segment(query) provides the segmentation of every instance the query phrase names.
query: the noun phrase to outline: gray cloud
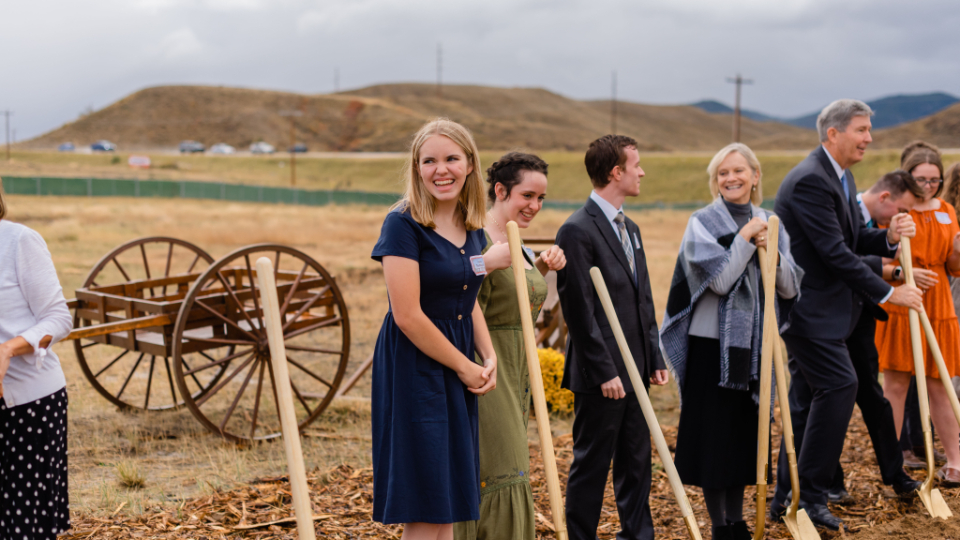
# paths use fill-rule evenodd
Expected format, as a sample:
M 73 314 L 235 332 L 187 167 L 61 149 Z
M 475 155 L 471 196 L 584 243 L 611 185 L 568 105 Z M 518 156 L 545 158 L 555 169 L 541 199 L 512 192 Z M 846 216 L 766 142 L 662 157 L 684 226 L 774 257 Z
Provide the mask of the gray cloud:
M 0 107 L 14 109 L 19 138 L 33 136 L 71 120 L 89 105 L 98 109 L 135 90 L 159 84 L 211 84 L 287 90 L 312 93 L 333 91 L 333 71 L 339 68 L 341 89 L 398 81 L 434 82 L 436 45 L 443 42 L 445 82 L 544 87 L 575 98 L 604 99 L 610 94 L 610 71 L 617 69 L 621 99 L 652 103 L 684 103 L 708 97 L 731 102 L 732 88 L 724 79 L 739 71 L 756 81 L 744 90 L 744 106 L 774 115 L 807 113 L 838 97 L 873 98 L 898 92 L 960 91 L 960 56 L 954 35 L 960 16 L 952 0 L 927 0 L 910 4 L 889 0 L 835 2 L 824 0 L 653 0 L 628 2 L 620 0 L 492 0 L 483 3 L 434 0 L 89 0 L 83 3 L 48 0 L 39 2 L 4 2 L 3 62 Z

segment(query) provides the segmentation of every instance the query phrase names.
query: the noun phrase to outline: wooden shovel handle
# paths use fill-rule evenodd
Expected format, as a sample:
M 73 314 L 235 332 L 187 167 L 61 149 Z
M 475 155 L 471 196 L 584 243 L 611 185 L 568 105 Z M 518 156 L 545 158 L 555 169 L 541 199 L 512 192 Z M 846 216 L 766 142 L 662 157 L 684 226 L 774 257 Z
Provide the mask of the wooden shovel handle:
M 529 298 L 522 247 L 518 225 L 513 221 L 508 221 L 507 226 L 508 239 L 520 313 L 523 339 L 530 379 L 532 399 L 535 411 L 541 450 L 555 531 L 557 540 L 567 540 L 567 532 L 564 509 L 551 430 L 538 354 Z
M 764 301 L 764 315 L 762 337 L 758 415 L 757 491 L 756 508 L 756 522 L 754 538 L 761 539 L 764 535 L 766 513 L 767 471 L 769 462 L 771 385 L 774 346 L 779 346 L 779 335 L 775 312 L 775 260 L 771 263 L 766 249 L 761 246 L 758 250 L 758 257 L 761 262 L 761 272 L 763 279 Z M 771 216 L 768 221 L 767 240 L 771 256 L 778 256 L 779 217 Z M 770 278 L 764 275 L 765 271 L 774 273 Z
M 700 531 L 680 478 L 675 466 L 640 374 L 628 345 L 601 272 L 598 267 L 591 267 L 590 272 L 593 283 L 619 347 L 627 371 L 656 448 L 688 529 L 691 539 L 700 540 Z

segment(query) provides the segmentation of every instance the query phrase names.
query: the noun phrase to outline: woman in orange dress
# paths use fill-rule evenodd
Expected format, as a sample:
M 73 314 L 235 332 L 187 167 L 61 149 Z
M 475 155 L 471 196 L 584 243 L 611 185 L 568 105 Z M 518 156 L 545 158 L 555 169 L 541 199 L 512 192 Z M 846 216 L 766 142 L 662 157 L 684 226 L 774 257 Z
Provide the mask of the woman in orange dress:
M 955 208 L 939 197 L 943 184 L 943 168 L 939 150 L 923 142 L 916 142 L 906 147 L 901 157 L 901 168 L 909 172 L 925 190 L 927 196 L 910 211 L 917 228 L 917 236 L 911 241 L 912 261 L 918 286 L 924 290 L 924 305 L 951 377 L 960 373 L 960 331 L 947 276 L 960 277 L 960 231 Z M 877 323 L 876 342 L 879 353 L 879 366 L 884 374 L 884 394 L 892 405 L 899 435 L 902 426 L 905 400 L 914 368 L 907 308 L 885 304 L 890 320 Z M 960 430 L 929 348 L 924 344 L 924 359 L 927 387 L 931 404 L 931 418 L 945 450 L 948 462 L 936 474 L 944 485 L 960 485 Z M 884 268 L 884 277 L 903 280 L 898 261 L 892 261 Z

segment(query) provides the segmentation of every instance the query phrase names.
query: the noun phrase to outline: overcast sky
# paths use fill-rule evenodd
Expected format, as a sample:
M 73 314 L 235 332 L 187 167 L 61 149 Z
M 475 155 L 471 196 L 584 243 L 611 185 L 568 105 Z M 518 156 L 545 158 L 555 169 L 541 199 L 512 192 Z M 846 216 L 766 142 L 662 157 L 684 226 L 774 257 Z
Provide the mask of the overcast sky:
M 88 107 L 99 109 L 138 89 L 163 84 L 209 84 L 320 93 L 333 91 L 336 68 L 342 90 L 383 82 L 436 81 L 436 45 L 442 42 L 444 82 L 543 87 L 573 98 L 608 98 L 613 70 L 618 70 L 618 97 L 630 101 L 669 104 L 712 98 L 733 104 L 733 86 L 724 79 L 739 72 L 756 82 L 744 88 L 742 106 L 780 117 L 808 113 L 839 97 L 875 98 L 892 94 L 943 91 L 960 95 L 960 13 L 955 0 L 648 0 L 347 0 L 0 0 L 0 110 L 11 109 L 18 140 L 34 136 L 74 119 Z

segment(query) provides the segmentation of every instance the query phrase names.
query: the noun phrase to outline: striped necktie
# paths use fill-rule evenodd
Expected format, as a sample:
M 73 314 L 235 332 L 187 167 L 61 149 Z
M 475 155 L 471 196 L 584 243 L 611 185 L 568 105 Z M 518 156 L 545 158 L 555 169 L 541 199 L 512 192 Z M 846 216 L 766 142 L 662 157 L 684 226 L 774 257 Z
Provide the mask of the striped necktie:
M 617 225 L 620 236 L 621 243 L 623 248 L 632 274 L 636 274 L 634 253 L 625 224 L 625 215 L 620 211 L 613 220 Z

